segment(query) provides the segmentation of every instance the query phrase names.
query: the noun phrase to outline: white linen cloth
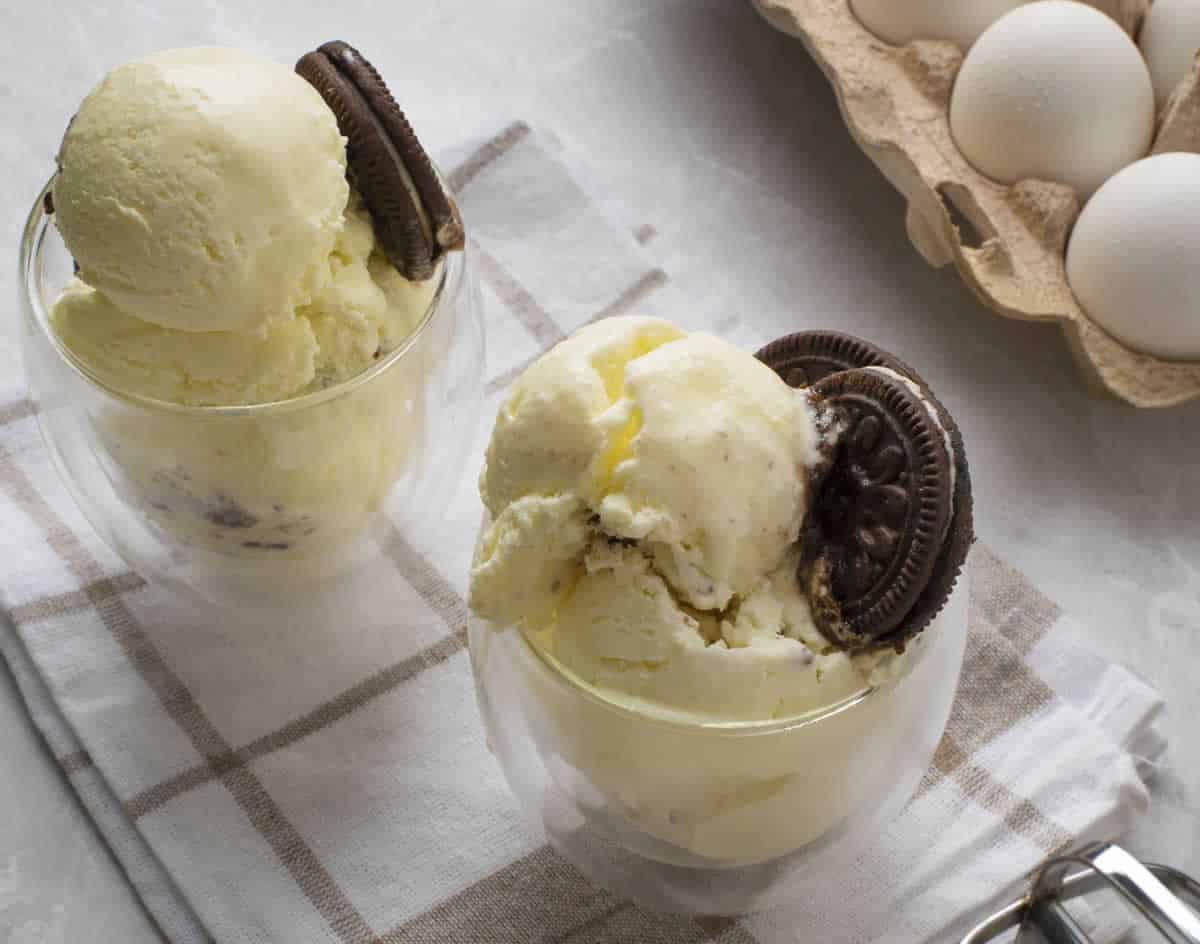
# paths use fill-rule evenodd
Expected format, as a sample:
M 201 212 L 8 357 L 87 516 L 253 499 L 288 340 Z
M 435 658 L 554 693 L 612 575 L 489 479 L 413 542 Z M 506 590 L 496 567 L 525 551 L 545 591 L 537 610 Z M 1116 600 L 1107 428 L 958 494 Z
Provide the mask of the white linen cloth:
M 172 942 L 383 944 L 450 942 L 841 942 L 954 940 L 994 903 L 1012 895 L 1041 858 L 1084 839 L 1118 836 L 1148 801 L 1147 779 L 1164 747 L 1154 724 L 1162 700 L 1141 680 L 1091 654 L 1078 626 L 981 543 L 972 555 L 971 629 L 963 678 L 945 739 L 915 799 L 849 874 L 829 877 L 829 899 L 857 903 L 832 914 L 792 907 L 736 919 L 690 919 L 648 914 L 593 887 L 526 828 L 483 740 L 466 656 L 463 596 L 479 512 L 474 481 L 493 412 L 512 378 L 537 354 L 589 320 L 629 311 L 667 316 L 689 328 L 707 328 L 751 349 L 765 342 L 732 311 L 715 312 L 679 294 L 656 258 L 654 223 L 596 191 L 580 158 L 518 121 L 481 144 L 442 157 L 479 254 L 488 330 L 487 401 L 469 466 L 437 534 L 393 532 L 394 585 L 380 590 L 387 619 L 280 626 L 218 622 L 139 579 L 93 533 L 53 469 L 19 378 L 0 381 L 0 555 L 9 563 L 0 576 L 0 645 L 36 723 L 166 939 Z

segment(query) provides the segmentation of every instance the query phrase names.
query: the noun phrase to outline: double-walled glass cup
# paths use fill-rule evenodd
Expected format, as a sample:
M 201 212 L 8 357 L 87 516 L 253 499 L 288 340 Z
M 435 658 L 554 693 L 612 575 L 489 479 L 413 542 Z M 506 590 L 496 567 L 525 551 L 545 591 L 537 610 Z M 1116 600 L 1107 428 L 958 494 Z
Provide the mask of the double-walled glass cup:
M 533 827 L 581 871 L 614 892 L 655 910 L 696 914 L 737 914 L 812 897 L 824 879 L 867 850 L 883 826 L 901 814 L 928 768 L 947 721 L 960 672 L 967 630 L 967 589 L 965 572 L 945 609 L 913 645 L 900 673 L 889 681 L 798 717 L 760 722 L 704 723 L 614 703 L 528 641 L 519 629 L 472 620 L 468 632 L 478 700 L 492 750 Z
M 72 260 L 43 202 L 49 183 L 28 217 L 20 254 L 20 305 L 25 368 L 40 427 L 66 484 L 95 530 L 141 575 L 211 602 L 240 606 L 296 603 L 364 573 L 379 561 L 393 527 L 421 527 L 441 513 L 461 470 L 480 409 L 483 335 L 479 289 L 470 252 L 447 255 L 432 302 L 411 336 L 356 377 L 321 390 L 274 403 L 197 408 L 150 398 L 106 384 L 59 341 L 48 318 L 50 307 L 72 276 Z

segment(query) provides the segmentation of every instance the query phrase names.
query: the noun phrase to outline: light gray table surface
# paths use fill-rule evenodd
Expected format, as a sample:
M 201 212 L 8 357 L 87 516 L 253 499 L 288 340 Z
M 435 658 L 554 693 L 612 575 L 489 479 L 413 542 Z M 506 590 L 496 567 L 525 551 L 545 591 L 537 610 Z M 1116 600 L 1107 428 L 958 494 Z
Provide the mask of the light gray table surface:
M 4 0 L 0 8 L 0 154 L 5 266 L 0 267 L 0 296 L 14 298 L 16 248 L 23 214 L 49 171 L 61 132 L 79 99 L 109 66 L 158 48 L 207 43 L 254 47 L 287 62 L 328 37 L 353 41 L 380 66 L 432 151 L 504 119 L 522 117 L 586 154 L 600 179 L 658 229 L 665 267 L 696 303 L 740 311 L 769 337 L 805 326 L 835 326 L 875 339 L 917 365 L 955 413 L 969 440 L 981 538 L 1084 624 L 1095 647 L 1138 670 L 1168 697 L 1170 752 L 1151 812 L 1127 841 L 1137 852 L 1200 873 L 1200 405 L 1144 413 L 1086 395 L 1056 329 L 1001 320 L 981 308 L 951 271 L 928 269 L 904 238 L 904 203 L 850 141 L 825 80 L 797 42 L 773 31 L 741 0 L 592 0 L 586 3 L 346 0 L 318 13 L 281 0 L 150 3 L 134 0 L 21 4 Z M 0 942 L 153 941 L 155 933 L 37 738 L 6 673 L 0 668 Z M 11 303 L 0 337 L 0 370 L 19 370 Z

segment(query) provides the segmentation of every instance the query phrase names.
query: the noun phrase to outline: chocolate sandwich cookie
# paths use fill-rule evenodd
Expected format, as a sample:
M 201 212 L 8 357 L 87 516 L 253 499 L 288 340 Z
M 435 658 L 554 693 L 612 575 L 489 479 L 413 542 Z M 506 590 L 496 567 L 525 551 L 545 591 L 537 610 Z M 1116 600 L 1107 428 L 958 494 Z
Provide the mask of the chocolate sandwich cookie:
M 758 351 L 755 356 L 769 366 L 792 388 L 809 387 L 825 377 L 842 371 L 873 366 L 885 367 L 911 379 L 916 379 L 915 372 L 895 356 L 868 342 L 848 334 L 832 331 L 806 331 L 784 336 L 770 343 Z
M 392 264 L 411 281 L 431 278 L 443 253 L 464 247 L 464 228 L 455 203 L 379 73 L 353 46 L 334 40 L 303 56 L 296 64 L 296 72 L 316 88 L 335 115 L 340 132 L 347 138 L 347 157 L 350 176 L 371 215 L 379 243 Z
M 804 553 L 800 576 L 818 628 L 837 647 L 853 651 L 883 648 L 903 649 L 907 641 L 926 628 L 948 599 L 973 539 L 971 489 L 961 435 L 945 410 L 910 371 L 906 377 L 889 364 L 883 368 L 851 369 L 829 374 L 812 384 L 812 395 L 826 413 L 836 416 L 839 430 L 829 468 L 811 502 L 804 534 Z
M 905 618 L 903 639 L 898 642 L 901 648 L 905 640 L 924 630 L 941 611 L 955 585 L 975 538 L 973 522 L 973 498 L 970 473 L 961 432 L 943 405 L 924 388 L 926 400 L 935 410 L 946 437 L 950 442 L 951 458 L 955 472 L 951 519 L 948 532 L 929 582 L 923 592 Z

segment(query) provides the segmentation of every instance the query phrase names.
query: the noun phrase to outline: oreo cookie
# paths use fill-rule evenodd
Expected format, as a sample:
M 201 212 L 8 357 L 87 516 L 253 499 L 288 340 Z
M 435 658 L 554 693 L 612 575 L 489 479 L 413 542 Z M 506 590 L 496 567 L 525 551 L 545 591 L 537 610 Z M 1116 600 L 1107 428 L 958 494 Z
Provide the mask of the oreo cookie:
M 348 173 L 369 211 L 380 246 L 396 268 L 411 281 L 431 278 L 443 253 L 464 247 L 464 229 L 457 206 L 382 78 L 370 63 L 349 44 L 334 40 L 303 56 L 296 64 L 296 72 L 317 89 L 336 117 L 340 132 L 347 138 Z
M 910 369 L 896 370 L 896 360 L 885 354 L 893 363 L 875 365 L 886 369 L 855 368 L 830 372 L 812 384 L 811 394 L 823 412 L 834 417 L 839 429 L 829 467 L 811 501 L 803 535 L 804 549 L 800 578 L 810 602 L 816 626 L 836 647 L 855 652 L 889 647 L 902 651 L 908 641 L 927 627 L 947 601 L 974 538 L 969 471 L 959 431 L 947 413 Z
M 896 641 L 901 648 L 906 640 L 923 631 L 942 610 L 953 589 L 975 539 L 973 516 L 973 497 L 970 474 L 961 432 L 945 408 L 925 389 L 925 398 L 938 414 L 938 419 L 950 443 L 951 459 L 955 470 L 952 515 L 948 532 L 929 583 L 905 619 L 902 637 Z
M 916 373 L 899 359 L 871 343 L 850 335 L 833 331 L 805 331 L 781 337 L 759 350 L 755 356 L 769 366 L 792 388 L 806 388 L 833 374 L 848 370 L 874 366 L 885 367 L 910 379 L 916 379 Z

